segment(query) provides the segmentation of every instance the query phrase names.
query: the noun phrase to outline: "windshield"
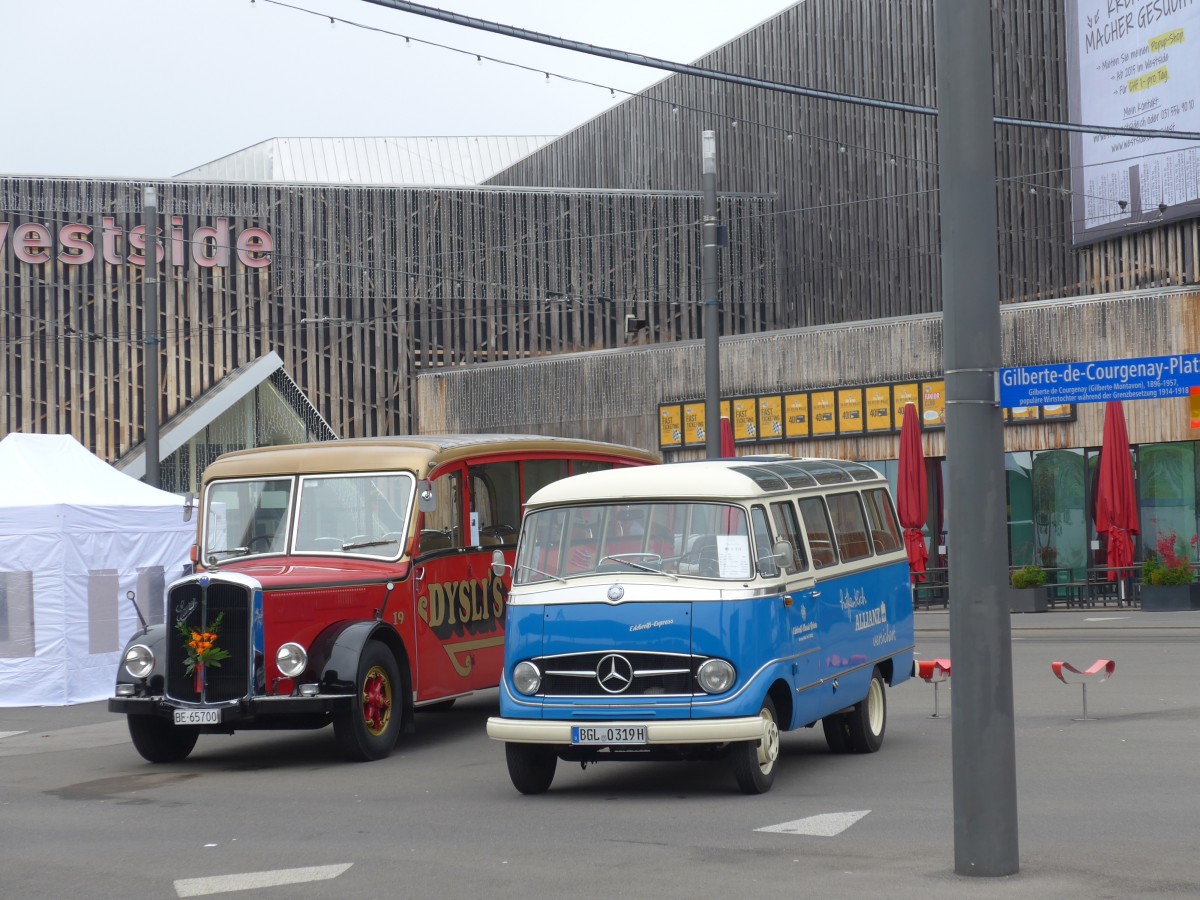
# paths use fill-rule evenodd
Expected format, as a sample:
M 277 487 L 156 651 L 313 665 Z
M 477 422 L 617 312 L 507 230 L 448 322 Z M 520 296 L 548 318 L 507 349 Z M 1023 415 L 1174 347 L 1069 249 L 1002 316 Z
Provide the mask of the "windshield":
M 405 544 L 406 524 L 416 481 L 409 472 L 300 477 L 297 497 L 297 480 L 289 477 L 212 482 L 207 491 L 203 560 L 219 562 L 240 556 L 287 552 L 360 555 L 392 559 L 398 557 Z
M 514 573 L 514 584 L 526 584 L 600 573 L 661 573 L 669 576 L 726 579 L 744 579 L 752 577 L 751 549 L 745 509 L 727 504 L 651 502 L 634 504 L 593 505 L 547 509 L 529 513 L 523 526 Z

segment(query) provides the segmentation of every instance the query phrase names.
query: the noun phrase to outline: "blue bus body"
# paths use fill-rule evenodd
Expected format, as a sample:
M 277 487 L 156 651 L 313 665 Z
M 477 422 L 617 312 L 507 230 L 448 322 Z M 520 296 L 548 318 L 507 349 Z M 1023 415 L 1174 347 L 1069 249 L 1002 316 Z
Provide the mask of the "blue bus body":
M 565 479 L 531 498 L 510 593 L 499 716 L 488 721 L 489 736 L 505 742 L 511 776 L 518 789 L 531 794 L 549 788 L 556 760 L 669 759 L 730 756 L 742 791 L 760 793 L 773 781 L 780 732 L 822 723 L 834 752 L 874 752 L 882 742 L 887 710 L 882 689 L 910 678 L 913 660 L 913 618 L 908 564 L 884 479 L 864 465 L 832 461 L 770 459 L 677 464 Z M 651 527 L 631 536 L 619 520 L 635 510 Z M 713 538 L 718 546 L 705 561 L 687 546 Z M 716 535 L 685 536 L 707 525 Z

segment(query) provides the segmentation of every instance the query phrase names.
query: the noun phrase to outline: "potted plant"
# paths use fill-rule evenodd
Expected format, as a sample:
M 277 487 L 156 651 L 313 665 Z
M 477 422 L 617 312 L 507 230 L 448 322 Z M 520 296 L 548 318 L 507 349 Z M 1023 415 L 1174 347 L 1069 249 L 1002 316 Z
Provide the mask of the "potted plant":
M 1026 565 L 1013 571 L 1010 581 L 1014 590 L 1010 592 L 1010 612 L 1045 612 L 1048 608 L 1048 591 L 1046 587 L 1047 573 L 1040 565 Z
M 1200 536 L 1195 535 L 1186 543 L 1172 530 L 1160 536 L 1156 543 L 1156 550 L 1149 553 L 1142 569 L 1142 585 L 1140 591 L 1142 611 L 1167 611 L 1200 610 L 1200 584 L 1197 584 L 1191 560 L 1196 551 Z

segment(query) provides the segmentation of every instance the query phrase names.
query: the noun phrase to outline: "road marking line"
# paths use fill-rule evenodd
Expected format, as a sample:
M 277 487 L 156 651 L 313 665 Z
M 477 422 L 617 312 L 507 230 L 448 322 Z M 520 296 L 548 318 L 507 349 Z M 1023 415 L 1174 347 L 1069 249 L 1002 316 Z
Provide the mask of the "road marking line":
M 755 829 L 756 831 L 814 836 L 836 836 L 870 813 L 870 809 L 817 815 L 776 825 Z
M 1086 622 L 1118 621 L 1129 618 L 1129 616 L 1110 616 L 1108 617 L 1092 617 L 1083 619 Z
M 28 732 L 22 731 L 0 731 L 0 739 L 16 736 L 27 733 Z
M 178 897 L 195 897 L 221 893 L 333 879 L 349 869 L 353 863 L 324 866 L 296 868 L 189 879 L 178 879 L 173 882 Z

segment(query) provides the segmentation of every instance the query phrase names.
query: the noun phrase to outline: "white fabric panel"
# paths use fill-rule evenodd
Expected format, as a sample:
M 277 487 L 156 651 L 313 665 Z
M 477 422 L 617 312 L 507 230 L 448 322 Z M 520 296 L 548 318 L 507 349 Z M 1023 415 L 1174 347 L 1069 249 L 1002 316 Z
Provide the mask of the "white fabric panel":
M 0 707 L 61 705 L 98 701 L 111 695 L 122 648 L 141 624 L 126 594 L 137 590 L 137 603 L 148 620 L 162 622 L 166 591 L 145 597 L 139 588 L 139 575 L 161 567 L 162 579 L 143 577 L 140 583 L 166 585 L 184 574 L 195 532 L 195 521 L 183 521 L 183 498 L 150 487 L 109 467 L 71 437 L 10 435 L 0 441 Z

